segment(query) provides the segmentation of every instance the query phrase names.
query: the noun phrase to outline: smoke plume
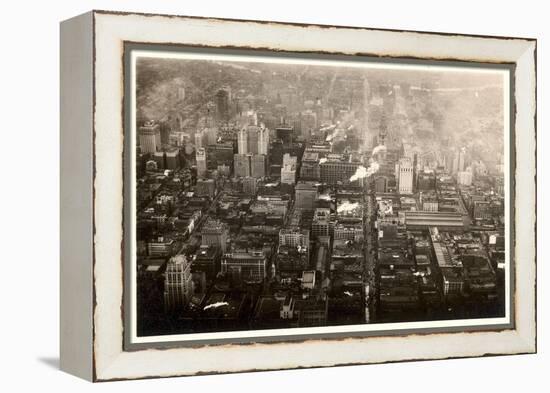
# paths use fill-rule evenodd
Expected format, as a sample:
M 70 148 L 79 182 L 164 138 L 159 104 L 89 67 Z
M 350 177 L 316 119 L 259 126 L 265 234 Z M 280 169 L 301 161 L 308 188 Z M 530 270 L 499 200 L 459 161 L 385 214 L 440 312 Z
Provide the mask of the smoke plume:
M 350 211 L 352 211 L 355 209 L 359 206 L 359 203 L 358 202 L 352 203 L 345 201 L 345 202 L 338 206 L 337 211 L 339 213 Z
M 387 149 L 388 148 L 384 145 L 379 145 L 375 147 L 372 152 L 372 156 L 376 155 L 377 154 L 382 151 L 386 151 Z
M 205 306 L 203 310 L 205 310 L 205 311 L 211 308 L 218 308 L 223 306 L 227 306 L 230 304 L 227 302 L 216 302 Z
M 354 175 L 349 178 L 350 182 L 369 177 L 375 173 L 379 170 L 379 164 L 376 162 L 372 162 L 368 168 L 366 168 L 362 165 L 358 167 Z

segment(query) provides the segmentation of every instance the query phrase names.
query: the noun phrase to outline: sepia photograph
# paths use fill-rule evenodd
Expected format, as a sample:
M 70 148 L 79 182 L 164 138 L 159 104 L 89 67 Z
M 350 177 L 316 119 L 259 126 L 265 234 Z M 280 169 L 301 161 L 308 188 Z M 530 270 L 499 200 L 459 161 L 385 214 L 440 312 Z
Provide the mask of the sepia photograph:
M 537 40 L 506 35 L 484 36 L 466 32 L 411 31 L 339 24 L 336 20 L 324 24 L 105 11 L 92 11 L 61 22 L 60 91 L 60 369 L 90 381 L 124 380 L 474 358 L 472 370 L 493 384 L 481 362 L 501 371 L 500 356 L 537 353 L 537 125 Z M 449 373 L 418 371 L 419 362 L 399 379 L 410 383 L 427 372 L 435 378 L 430 386 L 442 386 L 458 374 L 471 376 L 471 371 L 457 371 L 454 360 L 448 362 Z M 379 376 L 382 388 L 396 371 Z
M 544 1 L 525 0 L 515 6 L 494 0 L 445 3 L 438 1 L 252 1 L 94 0 L 47 2 L 25 0 L 5 3 L 1 24 L 5 57 L 0 74 L 2 103 L 2 256 L 6 273 L 2 285 L 2 351 L 5 365 L 0 392 L 40 392 L 46 386 L 56 392 L 139 393 L 155 390 L 206 393 L 290 393 L 303 389 L 316 393 L 363 389 L 378 393 L 460 393 L 470 391 L 512 393 L 549 391 L 550 340 L 541 339 L 550 325 L 548 271 L 550 220 L 544 196 L 550 189 L 550 170 L 544 171 L 550 124 L 544 124 L 550 89 L 550 44 L 550 25 Z
M 197 340 L 339 334 L 380 335 L 395 332 L 467 331 L 510 326 L 513 311 L 510 246 L 510 209 L 511 69 L 506 65 L 299 55 L 237 51 L 204 51 L 184 48 L 138 47 L 126 51 L 129 133 L 130 251 L 126 293 L 130 304 L 128 321 L 133 343 L 146 343 Z

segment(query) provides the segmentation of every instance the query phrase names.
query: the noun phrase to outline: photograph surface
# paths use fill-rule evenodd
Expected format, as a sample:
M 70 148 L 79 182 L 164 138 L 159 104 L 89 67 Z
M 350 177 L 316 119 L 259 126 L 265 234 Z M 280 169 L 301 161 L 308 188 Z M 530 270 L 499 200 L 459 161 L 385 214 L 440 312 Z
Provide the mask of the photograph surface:
M 290 56 L 155 48 L 126 51 L 127 135 L 130 175 L 125 182 L 129 192 L 129 246 L 127 293 L 131 342 L 138 343 L 291 336 L 306 334 L 380 334 L 391 331 L 496 328 L 510 323 L 513 314 L 510 247 L 510 186 L 512 133 L 510 129 L 511 70 L 497 65 L 436 63 L 360 58 Z

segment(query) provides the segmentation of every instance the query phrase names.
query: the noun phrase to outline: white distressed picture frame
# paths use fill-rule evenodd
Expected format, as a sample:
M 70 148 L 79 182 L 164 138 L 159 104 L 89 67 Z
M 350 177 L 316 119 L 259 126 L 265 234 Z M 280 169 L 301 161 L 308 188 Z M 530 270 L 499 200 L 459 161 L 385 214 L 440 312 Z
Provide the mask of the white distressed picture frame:
M 61 368 L 85 379 L 96 381 L 313 367 L 509 354 L 532 353 L 536 351 L 536 100 L 536 41 L 531 39 L 487 37 L 276 23 L 104 12 L 94 11 L 61 23 L 61 30 Z M 124 140 L 123 97 L 124 91 L 123 54 L 125 42 L 166 43 L 194 46 L 249 48 L 292 52 L 333 53 L 338 54 L 515 64 L 515 169 L 514 234 L 514 328 L 499 331 L 465 332 L 336 339 L 317 339 L 301 342 L 207 345 L 192 347 L 124 351 L 123 285 L 124 281 L 123 212 L 123 152 Z

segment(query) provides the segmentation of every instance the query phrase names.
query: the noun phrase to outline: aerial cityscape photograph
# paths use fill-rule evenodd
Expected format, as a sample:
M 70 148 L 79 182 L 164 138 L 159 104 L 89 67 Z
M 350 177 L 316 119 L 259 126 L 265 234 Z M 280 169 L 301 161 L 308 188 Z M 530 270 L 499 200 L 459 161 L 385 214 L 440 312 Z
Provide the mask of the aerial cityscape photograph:
M 505 317 L 507 306 L 506 284 L 510 271 L 506 256 L 506 164 L 505 143 L 507 90 L 503 73 L 490 70 L 376 63 L 369 66 L 344 62 L 286 61 L 139 56 L 135 63 L 135 235 L 135 294 L 137 336 L 145 336 L 314 327 L 476 319 Z

